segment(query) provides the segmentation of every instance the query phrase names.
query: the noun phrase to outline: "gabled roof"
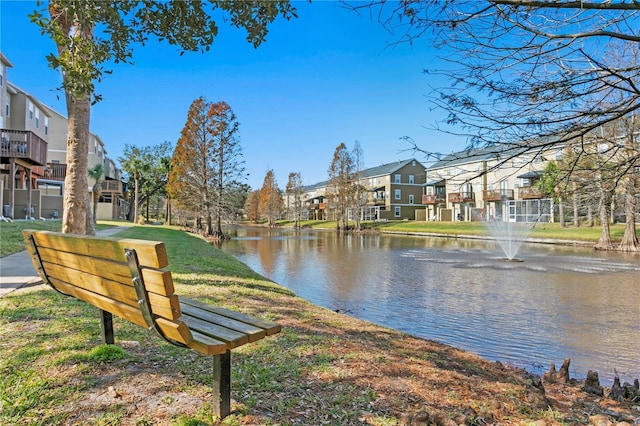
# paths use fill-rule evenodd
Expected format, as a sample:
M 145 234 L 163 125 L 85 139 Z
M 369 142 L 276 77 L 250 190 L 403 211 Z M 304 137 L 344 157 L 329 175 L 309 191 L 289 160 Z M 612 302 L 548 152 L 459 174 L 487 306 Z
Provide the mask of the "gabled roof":
M 416 160 L 412 158 L 407 160 L 399 161 L 378 166 L 366 169 L 361 171 L 361 178 L 369 178 L 379 176 L 384 176 L 389 175 L 411 163 L 415 161 L 419 165 L 425 170 L 421 163 Z M 311 185 L 307 185 L 302 188 L 306 192 L 310 192 L 316 189 L 320 188 L 324 188 L 328 186 L 328 181 L 322 181 Z
M 16 94 L 20 93 L 24 95 L 28 99 L 40 109 L 45 116 L 50 117 L 51 115 L 49 112 L 50 108 L 46 106 L 46 105 L 42 103 L 36 98 L 24 90 L 7 80 L 7 88 L 10 94 Z
M 533 148 L 530 146 L 515 144 L 509 144 L 507 145 L 502 145 L 479 148 L 470 148 L 447 155 L 429 167 L 428 169 L 437 169 L 462 164 L 472 163 L 482 161 L 488 161 L 494 159 L 515 157 Z
M 13 65 L 5 55 L 1 52 L 0 53 L 0 61 L 7 67 L 13 67 Z
M 418 161 L 412 158 L 407 160 L 399 161 L 392 163 L 385 164 L 371 168 L 367 169 L 361 171 L 361 177 L 366 178 L 372 177 L 379 176 L 389 175 L 411 163 L 415 161 L 417 164 L 421 164 Z
M 326 187 L 328 182 L 326 181 L 322 181 L 311 185 L 306 185 L 302 187 L 303 191 L 308 193 L 309 192 L 313 191 L 319 188 L 323 188 Z

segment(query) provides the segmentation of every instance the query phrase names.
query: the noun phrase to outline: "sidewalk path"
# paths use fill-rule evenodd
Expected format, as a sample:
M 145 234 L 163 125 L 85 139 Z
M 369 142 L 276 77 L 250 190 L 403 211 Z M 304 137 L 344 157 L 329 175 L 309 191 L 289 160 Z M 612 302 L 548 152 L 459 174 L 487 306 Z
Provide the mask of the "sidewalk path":
M 0 258 L 0 298 L 13 291 L 21 287 L 29 285 L 33 285 L 42 283 L 41 279 L 37 274 L 35 270 L 31 259 L 27 251 L 23 251 Z M 123 230 L 126 227 L 113 227 L 95 232 L 97 236 L 110 236 Z

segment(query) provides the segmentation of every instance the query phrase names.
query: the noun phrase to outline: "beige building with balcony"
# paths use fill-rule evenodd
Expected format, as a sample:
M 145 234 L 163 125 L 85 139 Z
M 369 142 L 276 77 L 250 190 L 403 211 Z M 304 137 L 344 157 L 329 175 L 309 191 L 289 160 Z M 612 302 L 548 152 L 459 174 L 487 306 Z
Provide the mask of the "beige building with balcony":
M 23 90 L 7 81 L 7 71 L 12 65 L 6 57 L 0 53 L 0 81 L 2 110 L 0 116 L 0 203 L 2 207 L 1 216 L 6 217 L 17 218 L 40 217 L 41 213 L 40 193 L 35 191 L 37 178 L 43 175 L 47 157 L 49 116 L 42 104 Z
M 545 196 L 535 187 L 548 161 L 559 159 L 562 154 L 562 148 L 536 148 L 516 146 L 471 149 L 449 154 L 426 169 L 426 183 L 422 203 L 425 207 L 425 220 L 446 221 L 460 220 L 475 221 L 483 221 L 499 220 L 515 222 L 553 221 L 553 201 Z
M 2 205 L 2 216 L 19 219 L 26 218 L 61 218 L 66 170 L 66 151 L 68 119 L 61 114 L 40 102 L 24 90 L 9 82 L 7 78 L 7 69 L 12 67 L 11 63 L 0 51 L 0 106 L 0 130 L 1 134 L 0 157 L 0 205 Z M 101 185 L 103 189 L 97 211 L 99 219 L 112 219 L 125 217 L 128 211 L 128 203 L 125 199 L 125 192 L 121 173 L 116 167 L 114 162 L 108 158 L 104 144 L 98 135 L 91 133 L 89 143 L 88 165 L 90 169 L 98 164 L 103 164 L 105 172 Z M 91 194 L 94 182 L 90 181 L 87 191 Z

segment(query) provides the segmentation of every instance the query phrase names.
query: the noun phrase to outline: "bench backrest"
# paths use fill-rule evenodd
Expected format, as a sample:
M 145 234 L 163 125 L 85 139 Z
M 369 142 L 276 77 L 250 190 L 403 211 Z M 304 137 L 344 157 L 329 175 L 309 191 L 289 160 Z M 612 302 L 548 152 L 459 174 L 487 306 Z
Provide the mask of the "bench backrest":
M 188 327 L 181 319 L 180 302 L 174 292 L 174 287 L 170 271 L 164 270 L 168 265 L 168 257 L 163 242 L 127 239 L 115 239 L 41 231 L 24 230 L 23 236 L 35 267 L 42 279 L 61 293 L 73 296 L 143 327 L 149 327 L 139 303 L 139 298 L 132 280 L 132 274 L 128 260 L 125 255 L 125 249 L 135 250 L 141 274 L 156 324 L 164 336 L 189 347 L 194 340 Z

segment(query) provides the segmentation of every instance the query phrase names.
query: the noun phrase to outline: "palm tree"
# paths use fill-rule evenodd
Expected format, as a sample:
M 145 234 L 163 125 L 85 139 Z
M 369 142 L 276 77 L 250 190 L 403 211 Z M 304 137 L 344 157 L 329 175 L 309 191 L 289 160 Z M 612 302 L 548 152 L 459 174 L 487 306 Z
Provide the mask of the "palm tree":
M 95 166 L 88 170 L 89 177 L 93 179 L 95 183 L 92 190 L 93 198 L 93 224 L 95 224 L 97 220 L 97 207 L 102 190 L 101 180 L 104 176 L 105 171 L 103 164 L 96 164 Z

